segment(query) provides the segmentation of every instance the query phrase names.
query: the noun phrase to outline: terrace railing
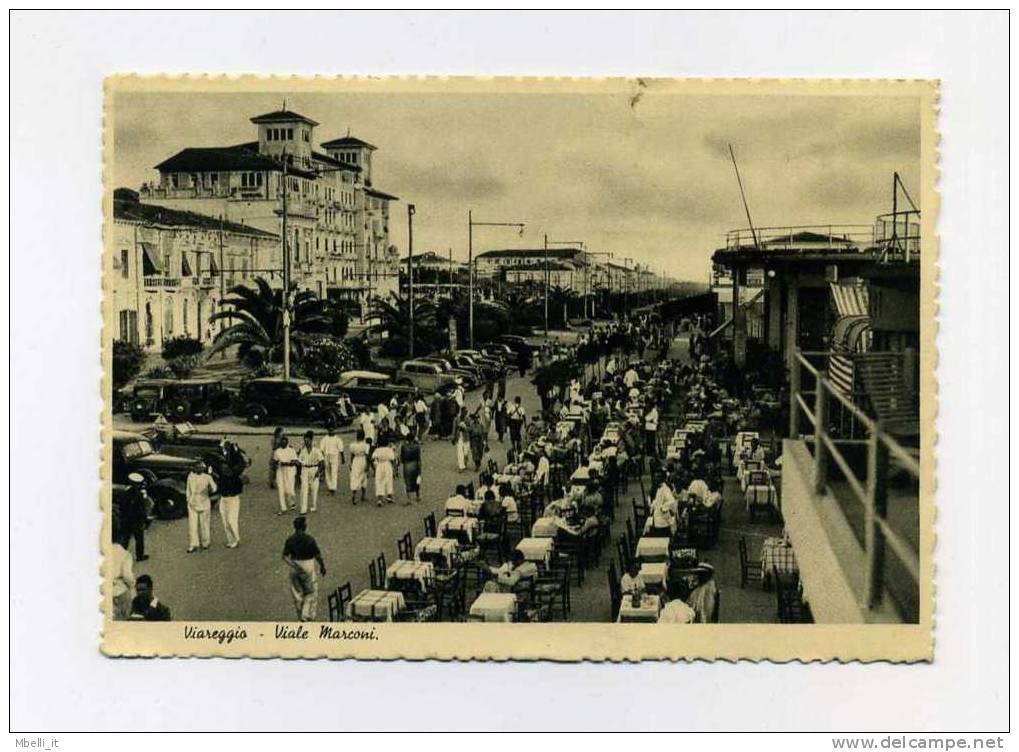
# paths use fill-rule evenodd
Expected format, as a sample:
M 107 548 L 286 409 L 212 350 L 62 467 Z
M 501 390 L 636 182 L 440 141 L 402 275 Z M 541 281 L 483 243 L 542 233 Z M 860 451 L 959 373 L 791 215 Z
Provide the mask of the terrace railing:
M 815 494 L 829 495 L 829 474 L 833 465 L 840 470 L 852 494 L 853 501 L 862 505 L 864 513 L 864 546 L 867 569 L 862 603 L 871 611 L 881 604 L 886 588 L 886 556 L 888 552 L 897 558 L 917 589 L 919 581 L 919 554 L 906 539 L 890 526 L 887 520 L 889 483 L 891 459 L 919 484 L 920 466 L 914 455 L 883 429 L 881 423 L 864 413 L 853 401 L 830 382 L 826 370 L 813 364 L 810 360 L 827 362 L 828 352 L 797 352 L 790 375 L 790 437 L 800 436 L 813 446 L 813 483 Z M 830 408 L 837 402 L 852 418 L 863 438 L 839 438 L 829 432 Z M 845 450 L 866 447 L 866 465 L 862 474 L 855 470 Z M 804 420 L 811 427 L 807 433 L 801 433 Z

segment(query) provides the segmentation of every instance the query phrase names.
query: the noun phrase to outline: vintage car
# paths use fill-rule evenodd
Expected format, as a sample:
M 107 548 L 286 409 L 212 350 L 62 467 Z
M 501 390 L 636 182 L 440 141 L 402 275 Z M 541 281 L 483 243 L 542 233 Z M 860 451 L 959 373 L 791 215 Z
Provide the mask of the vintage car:
M 160 414 L 173 421 L 190 421 L 206 423 L 218 416 L 229 412 L 232 404 L 232 394 L 226 390 L 221 381 L 213 379 L 190 379 L 184 380 L 162 379 L 139 380 L 133 387 L 131 399 L 127 403 L 133 422 L 145 422 Z
M 257 426 L 272 422 L 292 422 L 337 427 L 350 424 L 354 417 L 350 402 L 345 396 L 325 391 L 317 391 L 310 382 L 298 379 L 287 380 L 277 377 L 251 379 L 242 385 L 239 401 L 242 406 L 242 413 L 249 425 Z
M 516 352 L 506 344 L 493 342 L 481 345 L 479 349 L 487 357 L 499 359 L 505 366 L 510 366 L 516 363 L 517 357 Z
M 405 361 L 395 375 L 396 384 L 404 386 L 411 386 L 419 390 L 423 393 L 432 394 L 445 391 L 455 386 L 457 382 L 457 376 L 451 372 L 448 364 L 444 366 L 434 362 L 416 359 Z
M 185 486 L 186 478 L 197 457 L 171 454 L 157 448 L 149 436 L 139 433 L 116 430 L 112 434 L 112 482 L 116 491 L 129 484 L 128 476 L 132 473 L 139 473 L 145 480 L 148 494 L 152 501 L 155 516 L 164 519 L 175 519 L 187 515 Z
M 478 350 L 463 349 L 454 351 L 455 355 L 468 357 L 486 374 L 486 378 L 490 380 L 495 380 L 505 374 L 506 370 L 502 360 L 498 357 L 492 357 Z
M 419 361 L 427 363 L 432 363 L 439 366 L 445 373 L 451 375 L 461 383 L 465 389 L 470 390 L 476 388 L 483 380 L 478 370 L 474 368 L 469 369 L 457 367 L 449 360 L 445 358 L 436 356 L 419 357 Z
M 380 403 L 388 403 L 394 396 L 398 398 L 416 398 L 420 392 L 416 387 L 395 383 L 392 377 L 387 374 L 373 371 L 355 370 L 342 373 L 336 383 L 329 385 L 326 389 L 327 393 L 347 396 L 355 407 L 373 409 Z
M 505 345 L 518 355 L 523 351 L 529 359 L 533 354 L 533 348 L 524 337 L 517 335 L 502 335 L 496 338 L 495 342 Z

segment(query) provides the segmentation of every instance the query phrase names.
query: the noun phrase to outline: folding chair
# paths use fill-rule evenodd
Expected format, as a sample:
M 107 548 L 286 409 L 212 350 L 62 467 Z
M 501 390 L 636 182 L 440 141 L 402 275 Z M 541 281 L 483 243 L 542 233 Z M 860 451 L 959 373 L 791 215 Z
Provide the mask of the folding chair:
M 409 560 L 413 559 L 413 543 L 411 534 L 408 530 L 397 542 L 398 552 L 398 559 Z
M 328 596 L 329 618 L 329 622 L 339 622 L 345 620 L 345 610 L 346 604 L 352 600 L 352 588 L 349 581 L 343 585 L 338 587 Z
M 430 512 L 424 519 L 424 537 L 437 537 L 437 524 L 435 514 L 434 512 Z M 412 558 L 411 556 L 406 558 Z

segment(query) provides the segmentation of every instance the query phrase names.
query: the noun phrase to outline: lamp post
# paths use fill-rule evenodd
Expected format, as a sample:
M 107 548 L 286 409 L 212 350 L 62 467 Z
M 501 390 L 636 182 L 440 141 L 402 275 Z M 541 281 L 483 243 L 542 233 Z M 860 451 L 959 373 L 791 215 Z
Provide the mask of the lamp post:
M 469 289 L 469 320 L 468 324 L 469 336 L 469 348 L 474 349 L 474 281 L 473 238 L 473 230 L 475 226 L 498 227 L 513 227 L 518 229 L 519 235 L 523 235 L 525 224 L 520 222 L 482 222 L 473 220 L 472 210 L 468 210 L 468 257 Z
M 589 281 L 588 286 L 588 291 L 591 296 L 591 318 L 594 319 L 596 312 L 596 299 L 591 290 L 591 286 Z M 614 258 L 613 252 L 588 252 L 587 255 L 591 257 L 603 257 Z M 586 314 L 586 305 L 585 307 L 585 316 Z
M 548 338 L 548 305 L 550 281 L 550 272 L 548 262 L 548 245 L 564 245 L 578 247 L 583 251 L 585 247 L 585 241 L 575 240 L 549 240 L 546 233 L 545 238 L 544 252 L 545 272 L 545 337 Z M 585 316 L 586 314 L 586 299 L 585 301 Z M 585 280 L 586 278 L 586 264 L 585 266 Z
M 408 354 L 410 358 L 414 358 L 414 293 L 413 270 L 413 218 L 416 210 L 414 204 L 407 204 L 408 222 L 408 295 L 409 317 L 409 333 Z
M 288 190 L 288 170 L 286 148 L 282 153 L 282 230 L 281 237 L 283 260 L 283 288 L 282 295 L 283 313 L 282 311 L 284 360 L 283 367 L 283 380 L 290 380 L 290 342 L 291 332 L 290 289 L 290 255 L 287 248 L 288 232 L 288 214 L 287 210 Z

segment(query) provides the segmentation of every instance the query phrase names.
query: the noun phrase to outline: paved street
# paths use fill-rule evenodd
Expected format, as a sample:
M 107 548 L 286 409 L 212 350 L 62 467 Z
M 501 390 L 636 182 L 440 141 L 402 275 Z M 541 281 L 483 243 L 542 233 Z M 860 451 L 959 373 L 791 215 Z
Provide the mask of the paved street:
M 241 515 L 241 547 L 227 550 L 217 511 L 213 516 L 213 548 L 203 552 L 187 555 L 187 520 L 153 522 L 145 538 L 150 560 L 137 564 L 137 572 L 153 575 L 160 598 L 171 606 L 175 619 L 285 621 L 293 618 L 286 568 L 280 558 L 283 542 L 292 530 L 292 515 L 277 516 L 276 493 L 267 486 L 270 428 L 254 429 L 223 420 L 200 428 L 204 431 L 225 431 L 252 458 L 251 482 L 244 490 Z M 355 593 L 368 585 L 367 562 L 382 551 L 390 563 L 397 558 L 396 540 L 408 530 L 416 542 L 423 534 L 423 518 L 431 511 L 441 520 L 443 504 L 461 478 L 468 482 L 471 473 L 458 474 L 451 442 L 430 440 L 423 447 L 422 501 L 405 507 L 401 481 L 396 482 L 396 504 L 377 509 L 373 502 L 351 507 L 345 466 L 341 474 L 341 490 L 335 497 L 322 488 L 318 513 L 309 514 L 309 528 L 323 550 L 328 569 L 320 601 L 320 618 L 327 618 L 326 592 L 349 580 Z M 715 566 L 722 597 L 722 620 L 730 622 L 766 622 L 774 620 L 774 596 L 755 585 L 739 588 L 738 539 L 746 536 L 752 555 L 756 555 L 765 536 L 779 534 L 782 526 L 766 521 L 749 522 L 736 481 L 728 478 L 724 487 L 725 515 L 719 542 L 713 550 L 701 552 L 701 558 Z M 601 566 L 590 570 L 582 587 L 573 587 L 573 621 L 606 621 L 610 619 L 606 567 L 615 549 L 607 548 Z M 520 395 L 530 415 L 539 409 L 536 392 L 528 379 L 515 376 L 507 381 L 508 398 Z M 612 531 L 613 541 L 625 528 L 625 520 L 632 515 L 631 498 L 640 494 L 639 484 L 633 483 L 622 497 Z M 686 358 L 687 341 L 678 338 L 669 356 Z M 505 446 L 499 444 L 493 432 L 490 438 L 498 460 L 503 461 Z M 287 432 L 297 442 L 304 427 L 294 427 Z M 468 406 L 480 400 L 480 389 L 468 395 Z M 138 428 L 121 415 L 117 426 Z M 345 440 L 353 436 L 349 430 L 342 434 Z

